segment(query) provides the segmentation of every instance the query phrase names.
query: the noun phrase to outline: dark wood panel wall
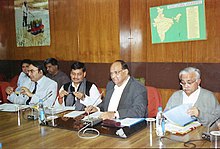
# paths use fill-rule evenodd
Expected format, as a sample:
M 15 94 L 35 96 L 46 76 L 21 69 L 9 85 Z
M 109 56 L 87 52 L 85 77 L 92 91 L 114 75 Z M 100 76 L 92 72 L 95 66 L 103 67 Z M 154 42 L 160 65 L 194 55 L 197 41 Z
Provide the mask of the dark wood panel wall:
M 8 69 L 4 64 L 8 61 L 13 64 L 12 60 L 21 60 L 25 58 L 36 60 L 43 60 L 49 57 L 54 57 L 63 62 L 64 71 L 67 71 L 69 66 L 64 66 L 74 60 L 79 60 L 84 62 L 93 67 L 91 73 L 102 71 L 103 76 L 107 76 L 108 68 L 111 62 L 117 59 L 123 59 L 131 63 L 131 71 L 136 77 L 140 76 L 145 78 L 148 83 L 159 88 L 166 99 L 169 94 L 167 89 L 178 89 L 178 80 L 173 78 L 183 66 L 198 66 L 205 74 L 204 80 L 206 80 L 204 86 L 214 91 L 220 92 L 220 88 L 219 73 L 218 69 L 220 60 L 220 33 L 219 29 L 220 23 L 220 0 L 205 0 L 206 21 L 207 35 L 207 40 L 158 44 L 151 44 L 151 34 L 149 8 L 152 7 L 175 3 L 184 2 L 187 0 L 49 0 L 51 42 L 51 46 L 35 47 L 16 47 L 15 23 L 14 12 L 14 0 L 0 0 L 0 59 L 2 64 L 0 66 L 2 70 L 15 72 L 12 67 Z M 93 78 L 99 82 L 107 82 L 99 77 Z M 167 71 L 175 73 L 171 75 Z M 94 67 L 97 63 L 98 67 Z M 158 73 L 155 75 L 151 74 Z
M 68 61 L 71 60 L 80 60 L 85 62 L 98 63 L 109 63 L 120 58 L 130 62 L 159 62 L 210 63 L 220 63 L 220 44 L 219 42 L 220 36 L 218 27 L 220 23 L 219 19 L 220 15 L 220 1 L 216 0 L 205 0 L 207 35 L 207 40 L 199 41 L 182 42 L 158 44 L 151 44 L 151 34 L 149 8 L 157 6 L 181 2 L 186 0 L 98 0 L 49 0 L 51 42 L 51 46 L 35 47 L 16 47 L 15 25 L 14 10 L 13 8 L 14 0 L 1 0 L 0 3 L 0 58 L 2 60 L 20 60 L 24 58 L 28 58 L 36 60 L 42 60 L 49 57 L 54 57 L 60 60 Z

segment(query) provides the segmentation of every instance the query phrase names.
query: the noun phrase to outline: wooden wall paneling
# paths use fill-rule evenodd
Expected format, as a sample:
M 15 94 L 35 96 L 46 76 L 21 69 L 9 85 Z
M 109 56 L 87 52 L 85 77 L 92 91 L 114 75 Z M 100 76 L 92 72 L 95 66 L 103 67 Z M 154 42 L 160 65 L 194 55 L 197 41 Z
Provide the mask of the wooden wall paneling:
M 111 62 L 119 58 L 120 49 L 119 48 L 119 11 L 118 0 L 101 0 L 103 1 L 97 0 L 80 0 L 79 27 L 79 49 L 78 54 L 80 55 L 79 59 L 85 62 L 102 62 L 106 63 L 107 62 Z
M 119 0 L 119 20 L 120 40 L 120 57 L 125 61 L 131 61 L 131 35 L 130 18 L 130 0 Z
M 54 25 L 52 29 L 54 33 L 55 47 L 55 49 L 51 49 L 56 55 L 55 57 L 61 60 L 73 60 L 78 58 L 78 0 L 73 0 L 75 1 L 69 0 L 62 1 L 60 0 L 56 0 L 52 3 L 54 3 L 53 14 Z
M 183 50 L 188 49 L 190 43 L 182 43 L 178 42 L 172 43 L 168 43 L 152 44 L 151 35 L 151 29 L 150 18 L 150 14 L 148 15 L 147 32 L 148 38 L 151 38 L 147 40 L 147 61 L 150 62 L 182 62 L 183 58 Z M 182 2 L 184 1 L 176 0 L 169 1 L 171 0 L 167 0 L 165 1 L 147 1 L 147 12 L 150 13 L 150 8 L 153 7 L 164 5 L 165 5 Z
M 206 0 L 205 3 L 206 22 L 207 36 L 207 40 L 201 41 L 196 41 L 195 44 L 192 45 L 192 52 L 193 58 L 192 56 L 193 62 L 215 63 L 219 63 L 220 61 L 220 46 L 219 42 L 220 38 L 220 34 L 218 33 L 220 22 L 220 20 L 218 19 L 220 16 L 220 1 L 214 0 Z
M 9 26 L 9 17 L 5 17 L 9 15 L 9 4 L 8 0 L 1 0 L 0 3 L 0 23 L 1 21 L 0 26 L 0 60 L 6 59 L 8 56 L 8 46 L 9 38 L 8 31 L 7 27 Z
M 146 0 L 131 0 L 131 14 L 130 12 L 131 20 L 131 61 L 134 62 L 140 62 L 147 61 L 147 23 L 148 21 L 146 16 L 150 14 L 147 11 L 147 5 Z

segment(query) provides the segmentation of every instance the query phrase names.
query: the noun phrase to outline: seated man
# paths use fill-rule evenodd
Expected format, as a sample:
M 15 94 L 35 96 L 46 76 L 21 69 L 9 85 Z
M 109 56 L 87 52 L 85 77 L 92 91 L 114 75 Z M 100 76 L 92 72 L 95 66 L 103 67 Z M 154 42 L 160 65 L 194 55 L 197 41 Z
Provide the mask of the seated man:
M 68 76 L 63 72 L 59 70 L 59 66 L 58 61 L 54 58 L 49 58 L 45 60 L 44 64 L 46 68 L 48 73 L 47 72 L 46 76 L 55 81 L 58 83 L 58 88 L 59 90 L 61 86 L 69 82 L 70 82 L 70 80 Z
M 59 96 L 58 100 L 56 100 L 55 106 L 60 106 L 58 105 L 67 106 L 75 106 L 75 110 L 80 110 L 78 111 L 84 110 L 85 106 L 92 105 L 94 104 L 95 105 L 99 104 L 101 101 L 100 94 L 98 89 L 95 84 L 90 82 L 85 78 L 86 76 L 86 69 L 85 64 L 77 61 L 71 65 L 71 73 L 70 71 L 71 82 L 64 84 L 61 88 L 59 92 Z
M 17 84 L 17 88 L 15 89 L 15 93 L 19 94 L 20 92 L 21 87 L 23 86 L 24 82 L 28 81 L 30 83 L 31 81 L 28 75 L 28 68 L 31 62 L 31 60 L 27 59 L 25 59 L 21 61 L 21 67 L 22 71 L 19 76 L 18 79 Z M 14 91 L 13 87 L 9 86 L 6 88 L 6 92 L 8 95 Z
M 182 86 L 182 90 L 177 91 L 173 93 L 173 94 L 168 101 L 166 106 L 165 111 L 182 104 L 191 104 L 192 108 L 188 109 L 187 113 L 192 116 L 193 116 L 197 117 L 198 121 L 202 124 L 206 126 L 210 123 L 216 118 L 218 114 L 217 109 L 219 105 L 218 101 L 212 92 L 205 89 L 199 86 L 201 82 L 201 77 L 200 79 L 201 74 L 199 69 L 192 67 L 188 67 L 182 70 L 181 70 L 179 74 L 180 84 Z
M 32 62 L 29 66 L 28 70 L 28 74 L 31 80 L 31 82 L 24 82 L 23 86 L 21 88 L 21 92 L 19 96 L 16 95 L 12 93 L 10 93 L 10 97 L 9 100 L 14 103 L 21 104 L 27 104 L 27 105 L 31 104 L 35 104 L 39 102 L 39 99 L 41 99 L 45 100 L 44 103 L 45 106 L 50 107 L 52 106 L 54 102 L 57 95 L 57 83 L 54 81 L 48 78 L 44 75 L 45 73 L 44 66 L 41 64 L 37 62 Z
M 124 61 L 120 60 L 117 60 L 111 65 L 110 70 L 111 81 L 107 84 L 106 91 L 106 95 L 104 99 L 101 104 L 98 105 L 98 108 L 94 106 L 90 106 L 86 108 L 87 113 L 88 112 L 95 112 L 99 110 L 100 107 L 100 111 L 104 111 L 103 112 L 100 117 L 103 119 L 124 118 L 130 117 L 131 118 L 136 118 L 147 117 L 147 92 L 145 86 L 144 86 L 138 81 L 134 78 L 129 75 L 129 70 L 128 66 Z

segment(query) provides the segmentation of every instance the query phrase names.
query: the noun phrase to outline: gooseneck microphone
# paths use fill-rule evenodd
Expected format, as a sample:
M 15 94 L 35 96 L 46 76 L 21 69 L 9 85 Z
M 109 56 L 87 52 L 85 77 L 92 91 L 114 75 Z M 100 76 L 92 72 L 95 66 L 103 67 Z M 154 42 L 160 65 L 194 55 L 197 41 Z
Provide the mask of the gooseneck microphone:
M 211 142 L 210 133 L 210 128 L 214 125 L 212 124 L 216 124 L 214 123 L 220 119 L 220 117 L 219 117 L 216 119 L 208 125 L 208 127 L 207 132 L 203 132 L 202 135 L 202 137 L 203 139 Z

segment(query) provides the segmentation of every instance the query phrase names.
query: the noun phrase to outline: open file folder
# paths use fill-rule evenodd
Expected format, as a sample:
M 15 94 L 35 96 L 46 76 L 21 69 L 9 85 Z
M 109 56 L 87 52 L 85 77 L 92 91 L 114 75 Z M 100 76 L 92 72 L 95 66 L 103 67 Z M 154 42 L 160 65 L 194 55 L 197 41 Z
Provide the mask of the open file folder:
M 170 122 L 177 125 L 181 126 L 185 126 L 190 123 L 197 120 L 196 118 L 191 116 L 187 114 L 187 110 L 191 107 L 190 106 L 189 104 L 184 104 L 177 106 L 165 112 L 164 113 L 164 117 Z

